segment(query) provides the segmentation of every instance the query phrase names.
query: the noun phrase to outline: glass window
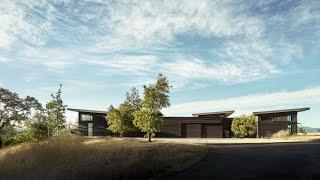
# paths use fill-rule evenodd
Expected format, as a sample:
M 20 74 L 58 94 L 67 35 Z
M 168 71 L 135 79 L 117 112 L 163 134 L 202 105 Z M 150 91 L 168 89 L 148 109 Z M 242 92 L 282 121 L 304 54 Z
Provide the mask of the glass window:
M 81 114 L 80 118 L 82 122 L 83 121 L 92 121 L 93 117 L 92 119 L 92 115 L 88 114 Z
M 88 123 L 88 136 L 93 136 L 93 123 Z
M 288 115 L 287 118 L 288 121 L 292 121 L 292 116 L 290 115 Z

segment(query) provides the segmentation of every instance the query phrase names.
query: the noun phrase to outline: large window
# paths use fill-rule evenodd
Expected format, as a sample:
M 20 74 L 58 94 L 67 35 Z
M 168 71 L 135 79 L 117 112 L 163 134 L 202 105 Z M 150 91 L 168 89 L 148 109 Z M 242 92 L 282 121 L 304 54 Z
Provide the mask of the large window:
M 92 115 L 88 114 L 81 114 L 80 116 L 80 120 L 83 121 L 92 121 L 93 117 L 92 119 Z
M 88 136 L 93 136 L 93 123 L 88 123 Z
M 287 121 L 292 121 L 292 116 L 290 115 L 287 116 Z

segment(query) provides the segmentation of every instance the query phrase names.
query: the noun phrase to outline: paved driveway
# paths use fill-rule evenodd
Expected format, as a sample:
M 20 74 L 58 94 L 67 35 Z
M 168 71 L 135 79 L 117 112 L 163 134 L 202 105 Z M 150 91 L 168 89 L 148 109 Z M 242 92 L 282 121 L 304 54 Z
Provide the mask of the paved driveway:
M 234 179 L 238 180 L 241 179 L 257 179 L 261 180 L 266 179 L 270 180 L 279 179 L 283 180 L 310 179 L 320 180 L 320 143 L 289 143 L 287 144 L 261 144 L 253 145 L 255 144 L 247 145 L 209 145 L 209 151 L 207 156 L 197 164 L 186 170 L 176 175 L 165 178 L 174 179 L 214 179 L 216 180 L 221 179 L 225 180 Z

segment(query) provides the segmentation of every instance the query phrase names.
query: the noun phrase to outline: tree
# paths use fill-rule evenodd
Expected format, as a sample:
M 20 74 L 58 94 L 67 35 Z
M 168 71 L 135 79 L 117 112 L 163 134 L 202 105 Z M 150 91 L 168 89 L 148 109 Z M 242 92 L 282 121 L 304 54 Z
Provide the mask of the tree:
M 51 94 L 52 100 L 47 103 L 46 106 L 46 113 L 48 126 L 50 135 L 53 135 L 53 132 L 57 132 L 59 137 L 60 130 L 65 127 L 66 120 L 65 118 L 65 114 L 66 108 L 67 106 L 63 104 L 63 101 L 61 95 L 62 93 L 61 88 L 62 90 L 62 86 L 60 83 L 60 86 L 58 90 L 55 94 Z
M 119 133 L 121 137 L 122 136 L 127 132 L 135 129 L 132 122 L 134 118 L 133 113 L 134 113 L 134 109 L 130 104 L 126 103 L 122 103 L 119 107 L 120 108 L 116 109 L 114 108 L 109 110 L 106 117 L 108 125 L 108 127 L 107 129 L 114 133 Z
M 12 127 L 16 124 L 18 124 L 30 119 L 33 113 L 40 111 L 44 111 L 43 110 L 42 106 L 35 97 L 27 96 L 26 98 L 22 98 L 16 93 L 12 92 L 9 90 L 4 88 L 0 88 L 0 148 L 2 145 L 2 135 L 4 134 L 3 130 L 6 126 L 11 125 Z
M 252 115 L 248 116 L 246 115 L 242 115 L 236 118 L 232 121 L 231 129 L 235 136 L 243 138 L 244 137 L 251 137 L 255 135 L 256 133 L 256 126 L 255 117 Z
M 159 73 L 156 83 L 148 86 L 144 86 L 144 97 L 142 101 L 141 102 L 141 110 L 136 111 L 134 114 L 134 120 L 133 122 L 135 126 L 139 128 L 142 132 L 146 132 L 148 136 L 148 141 L 151 142 L 151 134 L 152 134 L 159 131 L 163 120 L 162 118 L 161 109 L 170 106 L 169 97 L 168 93 L 170 88 L 169 83 L 166 77 Z
M 125 99 L 125 103 L 129 104 L 136 110 L 140 110 L 141 108 L 141 98 L 140 98 L 138 90 L 134 87 L 133 87 L 130 92 L 126 92 Z

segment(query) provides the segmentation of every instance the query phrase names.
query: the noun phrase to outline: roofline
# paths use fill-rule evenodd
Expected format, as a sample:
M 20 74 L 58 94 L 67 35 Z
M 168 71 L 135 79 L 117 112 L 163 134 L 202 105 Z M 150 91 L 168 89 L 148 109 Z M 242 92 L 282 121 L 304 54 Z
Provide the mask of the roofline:
M 253 115 L 266 114 L 280 113 L 285 112 L 301 112 L 305 111 L 310 110 L 310 107 L 304 107 L 306 108 L 301 108 L 289 109 L 273 110 L 266 111 L 254 112 L 253 111 Z
M 72 108 L 67 108 L 67 110 L 77 112 L 81 112 L 96 113 L 103 114 L 107 114 L 107 111 L 95 110 L 82 109 Z
M 227 117 L 234 113 L 236 111 L 232 110 L 228 110 L 230 111 L 224 111 L 212 112 L 200 113 L 196 113 L 192 114 L 192 116 L 196 116 L 207 115 L 218 115 L 223 114 L 227 116 L 225 117 Z

